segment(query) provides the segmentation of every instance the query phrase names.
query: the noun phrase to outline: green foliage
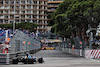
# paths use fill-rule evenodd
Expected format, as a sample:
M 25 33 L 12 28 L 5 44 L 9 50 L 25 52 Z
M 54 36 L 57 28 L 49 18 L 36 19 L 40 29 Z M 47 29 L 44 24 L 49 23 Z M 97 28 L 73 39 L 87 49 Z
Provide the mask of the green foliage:
M 70 32 L 71 33 L 76 30 L 76 31 L 78 30 L 74 29 L 74 27 L 81 30 L 83 28 L 87 29 L 88 24 L 89 24 L 94 27 L 96 27 L 95 25 L 97 25 L 100 21 L 100 0 L 64 0 L 59 6 L 56 11 L 52 14 L 52 20 L 56 25 L 57 23 L 56 27 L 54 24 L 55 28 L 53 26 L 53 29 L 57 29 L 56 30 L 56 33 L 60 33 L 62 35 L 63 32 L 67 32 L 64 34 L 63 35 L 67 36 L 65 35 L 69 36 L 68 35 L 70 36 Z M 94 18 L 94 20 L 91 19 Z M 52 30 L 54 31 L 55 31 L 55 30 Z M 95 21 L 95 24 L 94 23 Z M 69 27 L 70 26 L 72 27 Z
M 11 24 L 0 24 L 0 28 L 2 28 L 11 29 L 13 25 Z
M 37 25 L 33 23 L 25 22 L 20 22 L 22 23 L 17 23 L 16 26 L 16 28 L 25 29 L 30 30 L 35 29 L 33 28 L 37 26 Z
M 21 23 L 16 23 L 15 25 L 16 29 L 22 29 L 33 30 L 35 26 L 36 28 L 37 24 L 27 22 L 23 22 Z M 12 29 L 13 28 L 13 24 L 0 24 L 0 28 Z

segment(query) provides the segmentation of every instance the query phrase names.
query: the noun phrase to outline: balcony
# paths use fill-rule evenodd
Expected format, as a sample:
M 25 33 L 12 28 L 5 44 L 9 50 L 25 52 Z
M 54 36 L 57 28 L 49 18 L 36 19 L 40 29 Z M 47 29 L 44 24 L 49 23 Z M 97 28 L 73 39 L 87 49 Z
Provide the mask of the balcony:
M 14 4 L 14 2 L 10 2 L 10 4 Z
M 1 7 L 0 8 L 0 9 L 4 9 L 6 7 L 3 6 Z
M 5 4 L 9 4 L 9 2 L 5 2 Z
M 0 16 L 0 19 L 4 19 L 4 16 Z
M 3 4 L 3 2 L 0 2 L 0 4 Z
M 10 7 L 5 7 L 5 9 L 10 9 Z
M 56 10 L 48 10 L 48 12 L 54 12 Z
M 56 8 L 60 6 L 58 5 L 48 5 L 47 9 L 48 8 Z
M 10 12 L 10 14 L 14 14 L 16 12 Z
M 22 1 L 21 4 L 25 4 L 25 1 Z

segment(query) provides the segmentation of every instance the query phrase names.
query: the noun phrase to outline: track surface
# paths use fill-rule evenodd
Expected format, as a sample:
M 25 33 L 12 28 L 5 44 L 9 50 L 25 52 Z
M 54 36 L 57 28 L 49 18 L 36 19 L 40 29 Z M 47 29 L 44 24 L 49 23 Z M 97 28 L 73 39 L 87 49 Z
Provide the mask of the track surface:
M 33 64 L 24 64 L 20 63 L 16 65 L 10 64 L 12 65 L 0 65 L 0 67 L 100 67 L 100 61 L 98 60 L 90 59 L 86 59 L 81 57 L 75 56 L 71 54 L 64 52 L 56 50 L 42 50 L 38 52 L 33 55 L 34 56 L 39 57 L 43 57 L 43 58 L 45 62 L 41 64 L 37 63 Z

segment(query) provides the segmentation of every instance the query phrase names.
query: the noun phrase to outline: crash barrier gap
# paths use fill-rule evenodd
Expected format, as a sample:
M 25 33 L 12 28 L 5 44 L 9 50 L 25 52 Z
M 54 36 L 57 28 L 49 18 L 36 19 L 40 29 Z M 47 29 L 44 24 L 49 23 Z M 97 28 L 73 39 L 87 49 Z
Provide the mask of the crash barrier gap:
M 60 50 L 65 51 L 72 54 L 79 56 L 81 56 L 87 58 L 100 58 L 100 50 L 96 49 L 86 49 L 86 45 L 84 41 L 83 42 L 79 36 L 78 36 L 74 38 L 73 39 L 75 44 L 73 48 L 73 45 L 71 44 L 71 40 L 69 39 L 66 41 L 60 44 Z M 81 42 L 82 42 L 82 43 L 81 44 Z
M 85 57 L 85 49 L 84 48 L 86 47 L 84 41 L 83 42 L 79 36 L 73 38 L 74 43 L 73 45 L 70 39 L 68 39 L 60 44 L 60 50 L 65 51 L 72 54 L 79 56 L 81 56 Z
M 75 54 L 73 55 L 81 56 L 87 58 L 92 58 L 90 59 L 96 58 L 100 58 L 100 50 L 88 49 L 83 50 L 77 49 L 64 48 L 61 48 L 59 49 L 68 53 Z
M 65 52 L 73 54 L 79 56 L 84 56 L 84 50 L 78 49 L 65 48 L 60 48 L 60 50 L 65 51 Z
M 18 54 L 27 53 L 28 52 L 32 54 L 38 52 L 40 49 L 40 44 L 41 44 L 38 40 L 34 39 L 31 37 L 30 37 L 22 32 L 20 31 L 18 31 L 11 40 L 12 41 L 8 44 L 12 47 L 9 47 L 9 52 L 8 53 L 4 52 L 6 53 L 0 53 L 0 64 L 11 64 L 12 62 L 13 57 L 15 57 L 17 53 Z M 23 44 L 23 42 L 24 42 L 24 43 Z

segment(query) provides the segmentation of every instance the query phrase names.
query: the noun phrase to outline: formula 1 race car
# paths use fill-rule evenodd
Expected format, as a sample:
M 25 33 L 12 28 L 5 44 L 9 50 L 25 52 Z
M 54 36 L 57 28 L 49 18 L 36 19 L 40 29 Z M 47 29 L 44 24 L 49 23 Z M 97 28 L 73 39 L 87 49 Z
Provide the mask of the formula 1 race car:
M 25 64 L 33 64 L 35 62 L 43 63 L 44 61 L 42 57 L 38 58 L 34 57 L 35 56 L 30 56 L 30 54 L 17 54 L 12 60 L 13 65 L 14 64 L 18 64 L 18 62 L 21 62 Z

